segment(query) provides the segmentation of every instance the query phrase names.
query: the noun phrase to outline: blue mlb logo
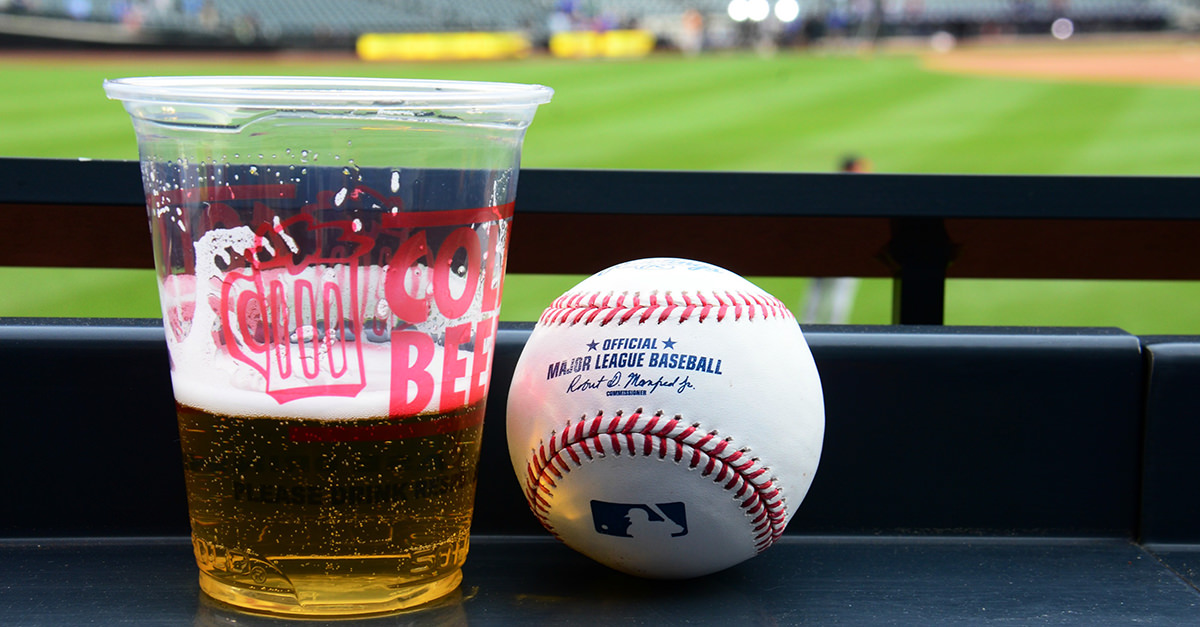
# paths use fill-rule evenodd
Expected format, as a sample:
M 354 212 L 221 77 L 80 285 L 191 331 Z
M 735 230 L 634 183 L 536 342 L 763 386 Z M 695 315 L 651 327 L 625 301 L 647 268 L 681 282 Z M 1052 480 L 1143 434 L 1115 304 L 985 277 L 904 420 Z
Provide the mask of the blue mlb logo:
M 642 538 L 660 538 L 685 536 L 688 532 L 685 505 L 681 502 L 675 502 L 648 504 L 628 503 L 615 503 L 593 500 L 590 503 L 595 530 L 601 534 L 619 537 Z

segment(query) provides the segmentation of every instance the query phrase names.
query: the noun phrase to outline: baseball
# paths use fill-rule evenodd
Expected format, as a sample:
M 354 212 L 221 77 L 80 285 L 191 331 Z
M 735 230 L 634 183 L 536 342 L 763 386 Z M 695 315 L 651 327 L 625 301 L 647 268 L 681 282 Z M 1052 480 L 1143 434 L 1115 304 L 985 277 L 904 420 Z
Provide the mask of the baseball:
M 618 571 L 650 578 L 689 578 L 716 572 L 756 556 L 777 541 L 809 489 L 818 465 L 824 434 L 823 396 L 818 372 L 799 326 L 785 304 L 740 276 L 716 266 L 692 260 L 659 258 L 625 262 L 592 275 L 554 301 L 537 322 L 515 368 L 507 408 L 507 434 L 511 459 L 531 510 L 552 534 L 576 550 Z

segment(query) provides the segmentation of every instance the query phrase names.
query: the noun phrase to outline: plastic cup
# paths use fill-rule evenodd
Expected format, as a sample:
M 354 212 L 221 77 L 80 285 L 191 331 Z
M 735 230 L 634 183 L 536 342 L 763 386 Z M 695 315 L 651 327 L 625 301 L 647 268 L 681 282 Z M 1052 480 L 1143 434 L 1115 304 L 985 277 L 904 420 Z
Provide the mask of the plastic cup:
M 105 81 L 108 96 L 123 101 L 137 134 L 182 443 L 193 540 L 202 589 L 213 598 L 244 608 L 291 615 L 360 615 L 412 607 L 441 597 L 457 588 L 468 547 L 479 448 L 523 137 L 538 105 L 548 102 L 553 91 L 543 86 L 469 82 L 277 77 L 148 77 Z

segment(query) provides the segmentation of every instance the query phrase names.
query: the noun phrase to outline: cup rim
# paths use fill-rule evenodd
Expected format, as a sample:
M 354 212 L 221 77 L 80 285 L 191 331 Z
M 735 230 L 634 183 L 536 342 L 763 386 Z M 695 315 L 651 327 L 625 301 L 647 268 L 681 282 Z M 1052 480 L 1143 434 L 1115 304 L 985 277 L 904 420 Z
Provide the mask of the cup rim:
M 235 106 L 239 108 L 316 110 L 333 109 L 408 110 L 460 108 L 486 108 L 540 105 L 550 101 L 554 91 L 544 85 L 477 81 L 385 78 L 286 76 L 142 76 L 104 80 L 104 89 L 110 99 L 158 104 Z

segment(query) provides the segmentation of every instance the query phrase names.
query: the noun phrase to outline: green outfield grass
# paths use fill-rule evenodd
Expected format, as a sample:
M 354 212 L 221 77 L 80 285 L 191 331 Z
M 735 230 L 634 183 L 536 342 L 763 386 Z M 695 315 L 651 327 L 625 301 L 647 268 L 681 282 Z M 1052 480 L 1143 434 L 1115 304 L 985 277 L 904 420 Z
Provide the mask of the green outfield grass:
M 882 172 L 1200 175 L 1200 88 L 1131 86 L 961 76 L 925 71 L 915 56 L 783 54 L 767 59 L 751 55 L 715 55 L 696 59 L 662 56 L 636 61 L 575 62 L 546 59 L 472 64 L 366 64 L 343 58 L 96 56 L 82 59 L 4 58 L 0 68 L 0 155 L 62 158 L 135 159 L 133 129 L 119 104 L 106 100 L 100 86 L 105 77 L 168 74 L 318 74 L 472 79 L 543 83 L 557 89 L 554 101 L 540 110 L 526 140 L 523 164 L 527 167 L 828 171 L 846 151 L 868 155 Z M 1135 333 L 1199 333 L 1200 283 L 1164 282 L 958 281 L 948 284 L 947 322 L 951 324 L 1118 326 Z M 149 271 L 98 270 L 78 271 L 0 268 L 0 315 L 158 316 L 153 278 Z M 582 277 L 521 275 L 508 281 L 503 310 L 507 320 L 531 320 L 553 297 Z M 883 323 L 889 320 L 890 280 L 863 281 L 852 322 Z M 804 301 L 805 279 L 755 279 L 797 308 Z

